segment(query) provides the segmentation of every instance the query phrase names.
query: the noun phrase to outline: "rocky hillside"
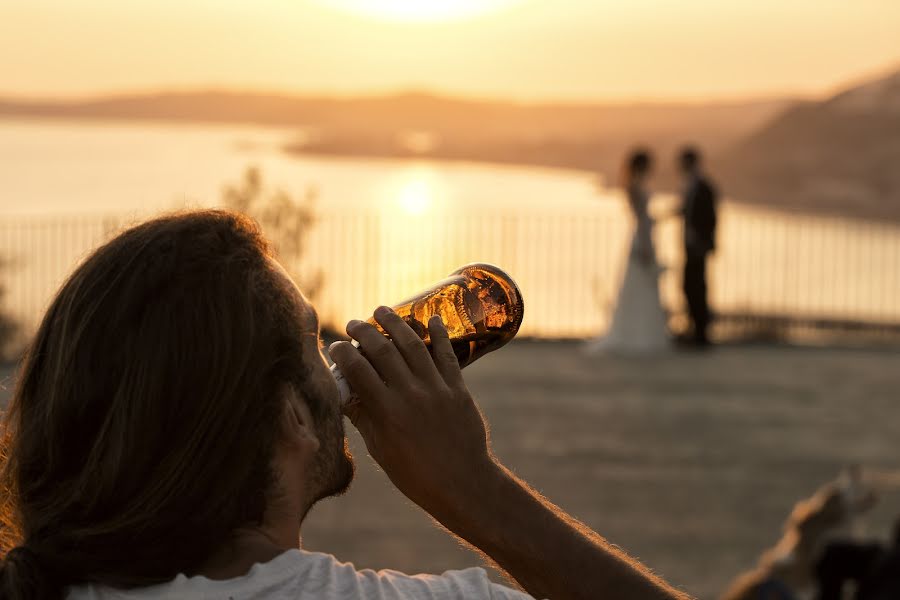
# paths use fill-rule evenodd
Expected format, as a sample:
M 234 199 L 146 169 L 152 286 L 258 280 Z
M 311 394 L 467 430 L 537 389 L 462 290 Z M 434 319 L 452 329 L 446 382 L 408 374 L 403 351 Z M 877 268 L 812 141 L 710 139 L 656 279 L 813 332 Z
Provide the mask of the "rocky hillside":
M 886 218 L 900 220 L 900 71 L 888 76 L 847 89 L 824 101 L 798 104 L 786 110 L 768 124 L 719 156 L 716 162 L 720 177 L 730 196 L 740 199 L 800 210 L 821 211 L 866 218 Z

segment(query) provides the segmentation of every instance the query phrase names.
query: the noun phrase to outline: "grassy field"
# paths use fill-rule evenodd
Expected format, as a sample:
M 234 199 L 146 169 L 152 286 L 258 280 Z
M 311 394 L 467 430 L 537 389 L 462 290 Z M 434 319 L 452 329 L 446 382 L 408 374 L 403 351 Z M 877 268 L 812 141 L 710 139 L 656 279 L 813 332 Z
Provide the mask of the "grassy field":
M 559 505 L 641 559 L 672 582 L 700 598 L 715 598 L 737 572 L 752 565 L 760 551 L 774 541 L 792 504 L 837 474 L 841 467 L 854 461 L 876 468 L 900 469 L 900 353 L 884 350 L 818 349 L 763 346 L 721 347 L 708 354 L 676 353 L 644 360 L 584 357 L 575 343 L 520 342 L 489 356 L 467 369 L 467 379 L 491 423 L 495 452 L 504 462 Z M 358 477 L 348 495 L 316 506 L 304 527 L 304 547 L 329 552 L 358 566 L 430 572 L 479 564 L 479 558 L 438 528 L 420 510 L 398 494 L 365 453 L 365 448 L 354 432 L 350 438 L 357 457 Z M 894 515 L 900 512 L 900 493 L 885 492 L 870 521 L 870 531 L 881 535 Z

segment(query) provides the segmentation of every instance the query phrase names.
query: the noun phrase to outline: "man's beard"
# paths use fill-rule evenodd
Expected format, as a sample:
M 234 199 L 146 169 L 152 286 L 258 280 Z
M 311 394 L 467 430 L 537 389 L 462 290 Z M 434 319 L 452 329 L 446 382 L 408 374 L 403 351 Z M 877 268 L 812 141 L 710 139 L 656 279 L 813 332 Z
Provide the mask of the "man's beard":
M 345 433 L 342 413 L 335 407 L 322 416 L 322 422 L 318 424 L 319 433 L 321 444 L 312 467 L 311 483 L 313 487 L 310 499 L 310 508 L 319 501 L 329 497 L 341 495 L 349 489 L 355 474 L 355 467 L 353 459 Z

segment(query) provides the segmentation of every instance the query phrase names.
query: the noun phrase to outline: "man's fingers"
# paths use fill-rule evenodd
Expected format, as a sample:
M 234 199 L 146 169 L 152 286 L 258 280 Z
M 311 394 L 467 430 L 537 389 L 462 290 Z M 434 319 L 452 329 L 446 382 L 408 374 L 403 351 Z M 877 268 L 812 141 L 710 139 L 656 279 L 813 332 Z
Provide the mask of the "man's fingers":
M 411 375 L 409 368 L 393 342 L 378 331 L 373 325 L 357 320 L 349 322 L 346 329 L 347 334 L 357 341 L 362 352 L 389 387 L 401 387 L 411 381 Z
M 452 388 L 459 388 L 463 383 L 460 366 L 457 358 L 449 339 L 448 333 L 440 317 L 436 315 L 429 320 L 429 330 L 432 346 L 433 361 L 438 371 L 446 384 Z
M 386 386 L 375 369 L 356 347 L 348 342 L 340 341 L 332 344 L 329 348 L 329 354 L 344 376 L 355 394 L 363 401 L 369 403 L 378 402 L 386 391 Z
M 374 424 L 370 413 L 362 402 L 356 401 L 343 408 L 344 413 L 359 432 L 363 439 L 370 454 L 373 458 L 380 457 L 378 442 L 378 429 Z
M 419 377 L 429 382 L 439 382 L 439 374 L 422 338 L 407 322 L 389 308 L 380 306 L 374 313 L 375 320 L 381 325 L 391 338 L 412 372 Z M 424 336 L 425 330 L 420 333 Z

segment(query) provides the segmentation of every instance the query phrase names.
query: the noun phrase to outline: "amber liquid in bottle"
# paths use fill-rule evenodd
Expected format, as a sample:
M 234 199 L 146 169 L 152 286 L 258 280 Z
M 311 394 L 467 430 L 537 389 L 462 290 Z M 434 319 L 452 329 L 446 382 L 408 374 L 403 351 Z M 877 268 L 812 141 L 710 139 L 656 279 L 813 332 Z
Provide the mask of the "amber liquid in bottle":
M 521 293 L 512 278 L 494 265 L 478 263 L 464 266 L 453 273 L 447 278 L 405 301 L 393 306 L 394 311 L 405 320 L 427 345 L 431 342 L 426 325 L 432 315 L 439 315 L 448 331 L 449 338 L 462 368 L 484 355 L 503 346 L 515 336 L 522 322 L 524 307 Z M 332 371 L 340 389 L 342 403 L 353 401 L 353 394 L 339 370 L 333 366 Z M 369 322 L 385 333 L 373 318 Z

